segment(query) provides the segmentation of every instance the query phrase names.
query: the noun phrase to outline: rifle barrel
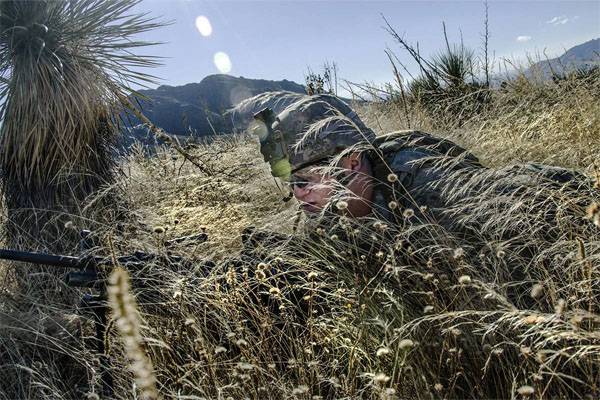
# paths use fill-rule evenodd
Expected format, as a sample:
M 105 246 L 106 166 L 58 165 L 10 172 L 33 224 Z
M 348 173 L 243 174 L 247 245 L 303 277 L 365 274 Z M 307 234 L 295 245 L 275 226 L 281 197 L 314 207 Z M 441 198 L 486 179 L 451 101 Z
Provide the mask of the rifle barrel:
M 5 249 L 0 249 L 0 259 L 24 262 L 69 268 L 81 268 L 85 266 L 84 262 L 81 258 L 70 256 L 54 255 L 42 253 L 36 253 Z

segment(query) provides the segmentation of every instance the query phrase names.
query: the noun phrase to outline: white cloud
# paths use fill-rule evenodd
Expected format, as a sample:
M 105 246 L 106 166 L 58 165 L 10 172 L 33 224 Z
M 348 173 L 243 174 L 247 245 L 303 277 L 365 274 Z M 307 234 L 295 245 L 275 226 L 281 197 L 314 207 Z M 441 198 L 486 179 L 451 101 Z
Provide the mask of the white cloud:
M 524 36 L 518 36 L 516 39 L 517 42 L 526 42 L 531 40 L 533 38 L 530 36 L 522 35 Z
M 563 15 L 559 16 L 556 16 L 546 22 L 546 23 L 554 25 L 554 26 L 563 25 L 570 21 L 570 20 L 567 16 Z M 578 17 L 576 17 L 572 19 L 576 19 Z

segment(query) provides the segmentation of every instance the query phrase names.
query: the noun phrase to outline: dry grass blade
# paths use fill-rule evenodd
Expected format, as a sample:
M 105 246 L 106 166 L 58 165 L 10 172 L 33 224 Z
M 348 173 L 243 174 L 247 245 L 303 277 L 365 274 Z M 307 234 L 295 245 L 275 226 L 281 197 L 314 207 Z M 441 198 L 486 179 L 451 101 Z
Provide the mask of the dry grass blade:
M 140 393 L 140 398 L 146 400 L 151 400 L 159 398 L 156 386 L 156 379 L 150 359 L 146 356 L 144 342 L 140 332 L 140 328 L 141 322 L 138 313 L 135 300 L 130 291 L 129 275 L 125 269 L 117 268 L 111 274 L 109 280 L 108 292 L 109 296 L 109 303 L 113 312 L 114 321 L 125 347 L 125 352 L 127 357 L 130 361 L 130 369 L 134 375 L 137 388 Z

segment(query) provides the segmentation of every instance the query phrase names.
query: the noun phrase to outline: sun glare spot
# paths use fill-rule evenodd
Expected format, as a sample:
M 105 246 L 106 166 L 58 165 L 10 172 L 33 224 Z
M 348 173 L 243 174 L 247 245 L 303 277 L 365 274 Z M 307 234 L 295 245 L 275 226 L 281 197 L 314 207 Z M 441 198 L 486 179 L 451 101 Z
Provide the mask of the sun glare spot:
M 195 24 L 197 29 L 202 36 L 207 37 L 211 35 L 212 33 L 212 26 L 209 20 L 206 16 L 198 16 L 195 21 Z
M 231 60 L 227 54 L 223 52 L 217 52 L 214 56 L 214 63 L 217 68 L 220 72 L 225 74 L 230 72 L 232 68 Z

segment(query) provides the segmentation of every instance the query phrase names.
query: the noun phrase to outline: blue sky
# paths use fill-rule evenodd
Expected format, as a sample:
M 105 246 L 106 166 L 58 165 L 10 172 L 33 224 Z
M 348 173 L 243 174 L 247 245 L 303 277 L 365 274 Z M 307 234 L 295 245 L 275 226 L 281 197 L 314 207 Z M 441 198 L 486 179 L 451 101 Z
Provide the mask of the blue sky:
M 302 83 L 308 66 L 317 72 L 325 60 L 334 61 L 338 64 L 340 78 L 356 82 L 382 83 L 394 79 L 384 50 L 389 46 L 410 69 L 414 68 L 408 55 L 402 51 L 385 30 L 382 15 L 386 17 L 392 26 L 410 42 L 418 43 L 422 55 L 430 55 L 443 48 L 442 20 L 446 23 L 450 41 L 460 42 L 461 33 L 466 46 L 480 49 L 484 11 L 483 1 L 302 1 L 144 0 L 136 7 L 136 11 L 148 12 L 153 16 L 172 21 L 172 25 L 144 34 L 143 39 L 167 42 L 145 51 L 164 57 L 164 65 L 152 72 L 162 79 L 161 84 L 178 85 L 199 81 L 207 75 L 224 71 L 235 76 L 269 79 L 287 79 Z M 565 49 L 600 36 L 600 1 L 493 1 L 489 2 L 490 48 L 496 58 L 522 59 L 527 54 L 546 52 L 549 56 L 560 55 Z

